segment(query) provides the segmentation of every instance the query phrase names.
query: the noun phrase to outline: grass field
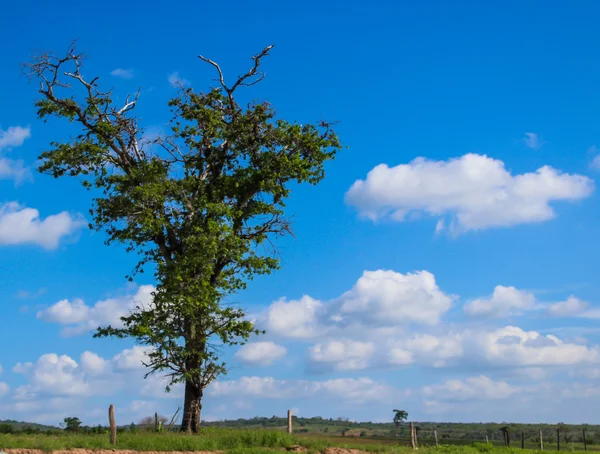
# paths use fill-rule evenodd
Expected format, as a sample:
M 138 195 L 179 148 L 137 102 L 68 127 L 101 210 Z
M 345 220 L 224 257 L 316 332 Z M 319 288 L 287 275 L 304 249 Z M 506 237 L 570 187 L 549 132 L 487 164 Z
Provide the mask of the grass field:
M 286 448 L 296 445 L 306 447 L 309 453 L 323 452 L 327 448 L 357 449 L 375 453 L 408 453 L 414 451 L 403 442 L 391 440 L 382 440 L 315 435 L 290 435 L 285 432 L 274 430 L 225 429 L 221 428 L 203 428 L 199 435 L 189 435 L 174 433 L 157 433 L 151 432 L 119 434 L 116 449 L 122 449 L 144 451 L 220 451 L 230 454 L 256 454 L 280 452 Z M 51 435 L 41 434 L 30 435 L 18 434 L 0 435 L 0 449 L 20 448 L 25 449 L 40 449 L 46 451 L 80 448 L 93 450 L 112 449 L 107 434 L 74 434 L 64 433 Z M 421 446 L 418 453 L 460 454 L 478 454 L 483 453 L 518 454 L 539 453 L 539 450 L 501 447 L 483 443 L 473 443 L 461 445 Z M 561 451 L 583 450 L 583 446 L 572 444 Z M 548 449 L 544 452 L 554 452 Z

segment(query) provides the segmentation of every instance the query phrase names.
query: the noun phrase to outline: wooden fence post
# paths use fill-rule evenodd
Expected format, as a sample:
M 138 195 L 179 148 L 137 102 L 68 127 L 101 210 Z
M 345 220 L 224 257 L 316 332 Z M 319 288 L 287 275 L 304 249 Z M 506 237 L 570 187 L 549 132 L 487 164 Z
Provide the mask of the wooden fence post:
M 521 434 L 521 448 L 523 449 L 525 448 L 524 439 L 524 432 L 522 429 Z
M 543 438 L 543 433 L 541 429 L 540 428 L 539 435 L 540 450 L 544 451 Z
M 413 422 L 410 423 L 411 441 L 411 445 L 412 449 L 415 449 L 415 435 L 414 426 Z
M 290 410 L 288 410 L 288 433 L 291 434 L 293 433 L 292 420 L 292 411 Z
M 486 434 L 486 444 L 489 444 L 489 438 Z
M 418 433 L 416 429 L 416 426 L 415 428 L 414 438 L 415 440 L 415 448 L 418 449 Z
M 557 451 L 560 451 L 560 428 L 557 428 Z
M 110 444 L 112 445 L 116 445 L 116 426 L 114 410 L 114 405 L 111 404 L 109 407 L 109 415 L 110 437 Z
M 437 430 L 434 430 L 434 434 L 435 444 L 437 446 L 439 446 L 438 441 Z
M 583 436 L 584 450 L 587 451 L 587 444 L 586 435 L 586 431 L 587 430 L 583 429 Z
M 507 446 L 511 447 L 510 446 L 510 442 L 511 444 L 510 437 L 510 433 L 508 429 L 506 433 Z

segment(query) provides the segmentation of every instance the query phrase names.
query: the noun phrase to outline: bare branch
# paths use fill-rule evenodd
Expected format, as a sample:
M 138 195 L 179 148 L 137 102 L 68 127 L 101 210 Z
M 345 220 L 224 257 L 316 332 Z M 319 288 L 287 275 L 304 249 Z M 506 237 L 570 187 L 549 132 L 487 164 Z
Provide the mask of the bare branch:
M 251 57 L 254 62 L 254 66 L 247 72 L 243 75 L 238 77 L 237 81 L 230 87 L 227 86 L 225 80 L 223 72 L 219 65 L 217 63 L 210 59 L 200 55 L 198 58 L 211 65 L 217 69 L 219 76 L 219 81 L 222 87 L 228 95 L 232 109 L 235 106 L 233 94 L 239 86 L 252 86 L 264 79 L 265 75 L 266 74 L 258 72 L 258 70 L 262 58 L 268 55 L 269 52 L 275 45 L 269 45 L 263 49 L 261 53 Z M 258 78 L 252 81 L 246 81 L 250 78 L 258 75 Z

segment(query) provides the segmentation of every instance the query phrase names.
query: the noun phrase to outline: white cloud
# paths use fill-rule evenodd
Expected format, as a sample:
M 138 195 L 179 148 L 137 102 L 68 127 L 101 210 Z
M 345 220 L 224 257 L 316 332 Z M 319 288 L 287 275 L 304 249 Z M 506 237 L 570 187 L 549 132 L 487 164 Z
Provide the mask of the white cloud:
M 130 349 L 125 349 L 113 358 L 113 362 L 115 370 L 120 371 L 138 371 L 144 369 L 143 363 L 148 361 L 147 353 L 151 350 L 147 347 L 135 346 Z
M 299 300 L 288 301 L 283 299 L 274 302 L 257 322 L 263 325 L 269 334 L 289 338 L 306 339 L 318 337 L 326 337 L 331 329 L 343 329 L 349 326 L 391 327 L 413 323 L 432 326 L 439 323 L 441 316 L 451 308 L 454 297 L 447 295 L 438 288 L 434 275 L 426 271 L 403 274 L 389 270 L 364 271 L 353 287 L 336 299 L 326 302 L 322 302 L 305 295 Z
M 519 388 L 502 381 L 495 381 L 486 376 L 483 375 L 475 377 L 470 377 L 463 380 L 449 380 L 440 385 L 426 386 L 422 389 L 425 396 L 432 397 L 442 401 L 459 401 L 494 400 L 506 399 L 518 392 Z
M 588 303 L 575 297 L 571 295 L 565 301 L 549 304 L 548 311 L 551 316 L 557 317 L 561 317 L 576 316 L 582 314 L 588 306 Z
M 442 292 L 437 285 L 433 274 L 426 271 L 403 274 L 389 270 L 378 270 L 376 271 L 365 271 L 351 290 L 345 293 L 340 297 L 339 308 L 336 315 L 342 320 L 354 319 L 380 326 L 387 326 L 411 322 L 426 325 L 434 325 L 440 322 L 440 317 L 450 309 L 452 305 L 453 298 Z
M 168 80 L 171 85 L 172 86 L 176 88 L 180 86 L 184 87 L 190 85 L 190 81 L 186 79 L 181 77 L 178 72 L 174 72 L 168 75 Z
M 462 357 L 464 354 L 461 335 L 451 334 L 438 337 L 430 334 L 417 334 L 412 337 L 396 343 L 402 345 L 403 351 L 408 351 L 413 358 L 420 364 L 438 368 L 444 367 L 456 359 Z M 402 353 L 399 357 L 393 348 L 391 351 L 391 363 L 394 364 L 393 359 L 402 358 Z
M 367 368 L 370 362 L 375 357 L 376 348 L 375 344 L 371 342 L 364 342 L 349 340 L 336 341 L 335 339 L 328 342 L 316 344 L 309 349 L 309 358 L 312 363 L 341 371 L 360 370 Z
M 0 245 L 35 244 L 49 250 L 56 249 L 63 238 L 73 234 L 85 225 L 85 221 L 81 215 L 72 216 L 66 211 L 41 219 L 38 210 L 21 206 L 15 202 L 10 202 L 0 205 Z
M 43 393 L 56 396 L 79 396 L 88 395 L 92 392 L 89 385 L 84 379 L 82 372 L 76 362 L 67 355 L 45 354 L 39 358 L 36 363 L 19 363 L 13 368 L 13 372 L 24 374 L 29 380 L 30 384 L 17 388 L 16 393 L 16 398 L 21 399 L 28 399 L 38 393 Z
M 519 327 L 507 326 L 493 331 L 466 331 L 461 335 L 464 352 L 463 361 L 472 364 L 484 364 L 495 367 L 511 368 L 520 367 L 540 367 L 590 365 L 600 363 L 600 350 L 596 347 L 564 342 L 554 335 L 543 335 L 535 331 L 525 331 Z
M 115 355 L 110 359 L 105 359 L 93 352 L 85 351 L 80 356 L 79 363 L 69 356 L 52 353 L 42 355 L 36 362 L 17 363 L 12 369 L 14 373 L 23 374 L 27 380 L 27 384 L 15 388 L 14 399 L 22 401 L 32 401 L 40 398 L 63 397 L 89 397 L 97 395 L 113 395 L 125 388 L 143 395 L 153 394 L 157 396 L 163 392 L 166 382 L 163 374 L 159 373 L 151 375 L 144 381 L 143 376 L 150 370 L 142 364 L 148 351 L 147 347 L 134 346 L 130 349 L 126 349 Z
M 308 296 L 304 296 L 299 300 L 294 300 L 288 301 L 284 298 L 272 303 L 264 316 L 263 322 L 269 332 L 278 335 L 282 335 L 288 338 L 310 338 L 314 337 L 319 333 L 317 317 L 322 306 L 321 302 Z
M 116 68 L 109 74 L 113 76 L 124 79 L 131 79 L 134 77 L 134 73 L 133 69 L 129 68 L 129 69 L 120 68 Z
M 523 141 L 528 148 L 536 150 L 540 148 L 541 148 L 542 143 L 539 138 L 537 134 L 530 132 L 526 132 Z
M 293 380 L 280 380 L 270 377 L 241 377 L 240 379 L 214 382 L 207 389 L 208 394 L 215 397 L 232 396 L 243 396 L 249 398 L 285 399 L 294 398 L 304 398 L 313 397 L 343 399 L 351 403 L 385 402 L 398 392 L 392 388 L 376 382 L 369 378 L 352 378 L 334 379 L 323 381 Z
M 11 159 L 0 156 L 0 179 L 10 179 L 14 180 L 17 186 L 24 181 L 32 179 L 31 171 L 27 168 L 22 160 Z M 21 146 L 31 135 L 29 126 L 25 127 L 15 126 L 4 130 L 0 129 L 0 152 L 4 149 L 8 149 Z
M 86 351 L 80 356 L 80 365 L 85 373 L 91 376 L 97 376 L 102 375 L 110 371 L 110 362 L 102 358 L 98 355 L 92 352 Z
M 532 293 L 517 289 L 514 287 L 507 287 L 499 285 L 495 287 L 493 294 L 490 298 L 474 300 L 464 305 L 463 309 L 466 314 L 476 317 L 495 318 L 500 318 L 519 314 L 523 311 L 535 309 L 536 303 L 536 298 Z
M 235 357 L 239 360 L 247 364 L 267 366 L 273 363 L 273 362 L 282 358 L 286 355 L 287 349 L 284 347 L 275 343 L 266 341 L 267 342 L 255 342 L 244 345 L 236 352 Z
M 426 214 L 440 218 L 449 217 L 449 223 L 437 222 L 436 231 L 446 227 L 454 234 L 494 227 L 502 227 L 546 221 L 556 217 L 550 203 L 554 201 L 576 201 L 587 197 L 594 191 L 594 182 L 588 177 L 563 173 L 548 166 L 541 167 L 536 172 L 513 175 L 506 170 L 503 162 L 483 155 L 467 154 L 461 157 L 444 161 L 434 161 L 418 158 L 407 164 L 402 164 L 391 168 L 384 164 L 378 165 L 369 172 L 365 180 L 357 180 L 346 193 L 346 202 L 357 208 L 360 214 L 373 220 L 385 218 L 400 222 L 409 219 L 409 215 Z
M 21 183 L 26 180 L 32 180 L 32 176 L 31 172 L 24 164 L 23 160 L 15 160 L 4 158 L 0 158 L 0 179 L 10 179 L 14 180 L 17 185 Z
M 127 315 L 138 306 L 148 307 L 152 301 L 152 292 L 156 289 L 151 285 L 142 285 L 137 290 L 135 294 L 98 301 L 94 306 L 88 306 L 81 299 L 67 300 L 61 300 L 48 308 L 37 313 L 37 318 L 44 321 L 67 325 L 62 331 L 63 336 L 70 336 L 79 335 L 93 330 L 101 326 L 110 325 L 117 328 L 123 326 L 121 318 Z
M 18 147 L 22 145 L 26 139 L 30 138 L 31 134 L 30 127 L 13 126 L 5 130 L 0 129 L 0 150 L 7 148 Z
M 592 155 L 592 157 L 589 165 L 591 169 L 596 170 L 600 170 L 600 149 L 594 145 L 590 146 L 587 151 L 588 155 Z

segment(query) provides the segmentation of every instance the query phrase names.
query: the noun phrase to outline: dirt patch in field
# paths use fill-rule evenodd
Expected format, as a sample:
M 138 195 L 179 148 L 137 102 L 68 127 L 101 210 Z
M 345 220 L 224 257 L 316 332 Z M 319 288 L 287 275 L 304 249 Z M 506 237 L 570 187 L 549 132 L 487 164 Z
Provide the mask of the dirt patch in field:
M 356 449 L 349 449 L 333 447 L 328 447 L 323 450 L 323 454 L 368 454 L 367 452 Z
M 52 451 L 52 454 L 140 454 L 142 451 L 128 450 L 101 450 L 79 449 L 72 449 L 70 450 L 56 450 Z M 355 449 L 348 449 L 342 448 L 330 447 L 323 450 L 321 454 L 369 454 L 368 452 Z M 195 451 L 191 452 L 171 451 L 144 451 L 143 454 L 223 454 L 223 451 Z M 48 454 L 44 451 L 35 449 L 0 449 L 1 451 L 7 454 Z M 293 452 L 306 452 L 306 448 L 299 446 L 293 446 L 288 448 L 282 448 L 282 450 Z
M 292 445 L 292 446 L 281 448 L 282 451 L 295 452 L 306 452 L 307 450 L 306 448 L 299 445 Z

